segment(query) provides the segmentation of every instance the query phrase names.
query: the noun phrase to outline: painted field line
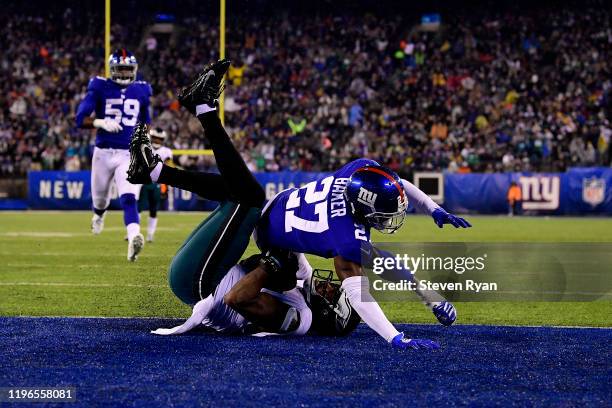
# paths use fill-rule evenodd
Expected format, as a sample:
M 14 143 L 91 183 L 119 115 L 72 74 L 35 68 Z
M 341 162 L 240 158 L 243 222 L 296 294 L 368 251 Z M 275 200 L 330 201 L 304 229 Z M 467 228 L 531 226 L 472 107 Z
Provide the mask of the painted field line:
M 52 282 L 0 282 L 0 286 L 43 286 L 66 287 L 105 287 L 103 288 L 112 287 L 110 288 L 119 287 L 142 288 L 167 288 L 167 285 L 153 285 L 131 284 L 121 284 L 93 283 L 89 284 L 85 283 L 74 283 Z
M 93 264 L 56 264 L 34 263 L 12 263 L 6 264 L 7 267 L 16 268 L 64 268 L 68 269 L 83 268 L 96 268 L 115 269 L 119 269 L 128 268 L 131 266 L 127 262 L 123 265 L 115 265 Z
M 81 257 L 86 256 L 90 257 L 91 252 L 80 252 L 76 253 L 67 251 L 68 252 L 16 252 L 0 251 L 0 256 L 52 256 L 75 257 Z M 149 258 L 165 258 L 172 257 L 172 255 L 156 254 L 147 254 L 146 257 Z M 102 254 L 96 253 L 95 258 L 113 258 L 118 256 L 115 254 Z
M 0 217 L 4 214 L 9 215 L 14 214 L 45 215 L 49 214 L 78 215 L 91 215 L 93 211 L 82 210 L 78 210 L 74 211 L 70 210 L 2 210 L 0 213 Z M 160 215 L 203 215 L 210 214 L 210 211 L 162 211 Z M 106 212 L 109 214 L 122 215 L 122 210 L 110 210 Z
M 170 320 L 181 320 L 183 321 L 190 316 L 180 317 L 150 316 L 55 316 L 51 315 L 47 316 L 17 315 L 19 316 L 0 316 L 0 319 L 7 318 L 14 318 L 37 319 L 41 318 L 50 319 L 126 319 L 153 320 L 157 319 Z M 563 325 L 559 326 L 529 325 L 509 325 L 487 324 L 456 324 L 452 326 L 469 327 L 479 327 L 522 328 L 541 328 L 564 329 L 589 329 L 612 330 L 612 327 L 590 326 L 571 326 Z M 400 322 L 394 322 L 394 324 L 421 326 L 440 326 L 436 323 L 422 323 Z M 365 323 L 360 323 L 361 325 L 365 325 Z
M 13 237 L 22 237 L 45 238 L 71 238 L 79 236 L 90 236 L 92 233 L 81 233 L 55 232 L 43 232 L 24 231 L 20 232 L 8 232 L 0 233 L 0 236 Z

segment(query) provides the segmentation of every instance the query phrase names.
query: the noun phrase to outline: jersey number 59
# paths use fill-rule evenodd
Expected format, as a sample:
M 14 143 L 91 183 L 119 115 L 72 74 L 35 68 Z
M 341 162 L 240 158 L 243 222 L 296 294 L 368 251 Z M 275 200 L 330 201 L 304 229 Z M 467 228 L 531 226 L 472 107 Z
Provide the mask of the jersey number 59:
M 126 99 L 116 98 L 114 99 L 106 99 L 105 110 L 105 117 L 109 117 L 117 123 L 121 123 L 126 126 L 136 126 L 138 116 L 140 112 L 140 102 L 136 99 Z

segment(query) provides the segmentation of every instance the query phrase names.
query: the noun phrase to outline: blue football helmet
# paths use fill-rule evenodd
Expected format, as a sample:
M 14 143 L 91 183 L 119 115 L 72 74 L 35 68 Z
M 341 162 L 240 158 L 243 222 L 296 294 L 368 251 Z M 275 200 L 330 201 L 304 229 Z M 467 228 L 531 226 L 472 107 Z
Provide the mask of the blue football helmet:
M 138 65 L 137 61 L 134 55 L 125 49 L 116 50 L 110 57 L 109 62 L 111 80 L 121 85 L 126 86 L 130 84 L 136 80 Z
M 351 208 L 352 213 L 358 221 L 381 232 L 390 234 L 400 228 L 404 220 L 408 203 L 401 180 L 397 174 L 386 167 L 375 165 L 368 165 L 355 171 L 351 176 L 344 193 L 345 197 Z

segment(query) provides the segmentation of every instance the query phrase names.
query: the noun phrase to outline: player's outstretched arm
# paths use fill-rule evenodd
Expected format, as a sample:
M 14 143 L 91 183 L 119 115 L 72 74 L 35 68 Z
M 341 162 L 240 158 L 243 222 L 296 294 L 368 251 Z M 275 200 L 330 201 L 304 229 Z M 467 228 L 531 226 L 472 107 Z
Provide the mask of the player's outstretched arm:
M 472 226 L 468 221 L 461 217 L 456 216 L 447 212 L 438 205 L 427 195 L 413 184 L 406 180 L 402 179 L 401 181 L 409 201 L 415 208 L 417 212 L 431 215 L 434 221 L 439 228 L 442 228 L 444 224 L 448 224 L 452 225 L 456 228 L 468 228 Z
M 387 318 L 378 304 L 369 292 L 369 285 L 368 278 L 364 276 L 361 266 L 354 262 L 349 261 L 340 256 L 335 256 L 334 261 L 336 273 L 342 282 L 342 287 L 345 291 L 348 299 L 351 305 L 357 312 L 365 323 L 388 342 L 392 347 L 403 349 L 432 349 L 439 348 L 439 344 L 431 340 L 411 339 L 407 338 L 403 333 L 399 332 Z
M 185 333 L 200 325 L 205 318 L 209 315 L 214 306 L 214 300 L 212 295 L 211 295 L 195 304 L 190 318 L 182 324 L 173 328 L 160 328 L 151 332 L 152 334 L 163 335 L 176 335 Z

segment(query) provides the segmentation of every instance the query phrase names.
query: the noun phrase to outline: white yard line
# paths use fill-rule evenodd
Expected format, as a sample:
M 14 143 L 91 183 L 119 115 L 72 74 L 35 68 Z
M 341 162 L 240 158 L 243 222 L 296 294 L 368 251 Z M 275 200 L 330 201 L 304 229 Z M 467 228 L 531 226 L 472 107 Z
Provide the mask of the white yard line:
M 58 264 L 36 263 L 12 263 L 4 264 L 8 267 L 17 268 L 64 268 L 68 269 L 93 268 L 116 269 L 120 269 L 129 268 L 130 266 L 126 261 L 126 265 L 115 265 L 93 264 Z
M 16 318 L 37 319 L 41 318 L 62 319 L 131 319 L 152 320 L 156 319 L 175 320 L 184 320 L 189 316 L 180 317 L 146 316 L 127 317 L 125 316 L 40 316 L 20 315 L 18 316 L 0 316 L 0 319 L 7 318 Z M 548 326 L 526 325 L 506 325 L 484 324 L 456 324 L 452 326 L 463 327 L 469 326 L 488 327 L 529 328 L 542 328 L 565 329 L 589 329 L 612 330 L 612 327 L 588 326 Z M 397 324 L 438 326 L 434 323 L 429 324 L 425 323 L 414 323 L 394 322 Z M 365 323 L 360 324 L 365 325 Z
M 74 251 L 60 252 L 20 252 L 18 253 L 6 251 L 0 251 L 0 256 L 16 256 L 14 255 L 23 256 L 51 256 L 74 257 L 81 257 L 85 256 L 90 257 L 90 252 L 87 253 L 83 252 L 75 253 Z M 174 255 L 152 254 L 148 253 L 147 258 L 170 258 Z M 118 256 L 115 254 L 103 254 L 97 253 L 94 255 L 98 258 L 103 257 L 110 258 L 114 258 Z M 77 266 L 79 265 L 70 264 L 73 266 Z M 16 264 L 19 265 L 24 265 L 22 264 Z
M 74 283 L 52 282 L 0 282 L 0 286 L 45 286 L 68 287 L 119 287 L 142 288 L 167 288 L 167 285 L 153 285 L 131 284 L 118 284 L 96 283 L 86 284 L 88 283 Z

